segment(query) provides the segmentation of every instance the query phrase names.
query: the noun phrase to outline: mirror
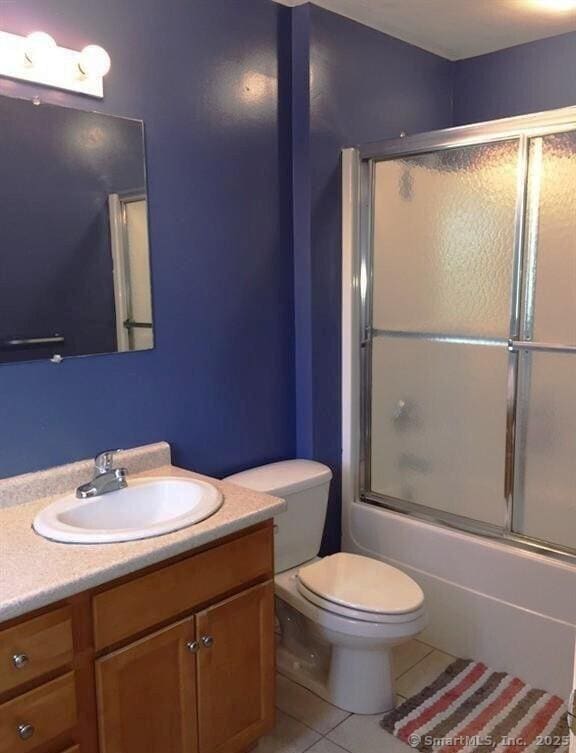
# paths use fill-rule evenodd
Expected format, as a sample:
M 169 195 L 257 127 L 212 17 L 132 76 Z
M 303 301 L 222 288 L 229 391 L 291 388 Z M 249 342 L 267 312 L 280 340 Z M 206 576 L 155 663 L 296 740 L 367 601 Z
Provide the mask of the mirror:
M 148 349 L 153 348 L 153 331 L 143 122 L 1 96 L 0 107 L 0 363 L 85 355 Z

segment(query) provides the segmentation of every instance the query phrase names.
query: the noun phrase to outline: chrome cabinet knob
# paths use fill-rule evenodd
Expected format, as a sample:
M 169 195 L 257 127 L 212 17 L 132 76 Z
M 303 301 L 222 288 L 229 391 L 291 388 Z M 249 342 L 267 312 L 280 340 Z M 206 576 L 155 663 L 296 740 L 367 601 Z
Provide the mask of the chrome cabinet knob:
M 21 669 L 25 667 L 29 662 L 29 657 L 24 653 L 19 653 L 12 656 L 12 662 L 13 666 L 17 669 Z
M 214 643 L 214 638 L 210 636 L 206 635 L 201 637 L 201 642 L 203 646 L 207 648 L 211 648 Z
M 196 653 L 199 650 L 200 646 L 199 642 L 196 640 L 192 640 L 194 641 L 188 641 L 186 644 L 187 649 L 192 653 Z
M 31 724 L 27 723 L 20 723 L 17 728 L 18 736 L 23 740 L 27 740 L 31 738 L 35 732 L 35 728 Z

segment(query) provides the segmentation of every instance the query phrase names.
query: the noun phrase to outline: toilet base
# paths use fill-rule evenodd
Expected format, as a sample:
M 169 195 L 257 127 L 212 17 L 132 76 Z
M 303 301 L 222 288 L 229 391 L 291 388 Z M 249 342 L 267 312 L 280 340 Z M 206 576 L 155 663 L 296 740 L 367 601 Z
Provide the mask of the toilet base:
M 390 650 L 381 649 L 374 651 L 358 650 L 351 648 L 334 646 L 332 650 L 332 655 L 328 683 L 329 696 L 333 699 L 331 703 L 352 713 L 369 714 L 385 713 L 395 709 L 395 698 Z
M 331 704 L 351 713 L 371 715 L 391 711 L 396 706 L 390 651 L 384 650 L 369 652 L 340 647 L 332 647 L 328 655 L 323 655 L 312 647 L 305 657 L 301 651 L 294 653 L 281 644 L 277 648 L 277 668 L 279 673 L 308 689 Z

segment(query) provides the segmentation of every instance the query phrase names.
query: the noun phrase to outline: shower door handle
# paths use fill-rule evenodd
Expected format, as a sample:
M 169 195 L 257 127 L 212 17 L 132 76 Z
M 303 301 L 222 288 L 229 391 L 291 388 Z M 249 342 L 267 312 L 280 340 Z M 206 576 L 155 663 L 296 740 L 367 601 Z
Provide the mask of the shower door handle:
M 517 410 L 518 352 L 512 346 L 513 340 L 508 340 L 508 347 L 509 355 L 506 416 L 505 460 L 504 479 L 504 495 L 506 506 L 506 517 L 505 526 L 506 530 L 511 531 L 513 526 L 513 502 L 515 467 Z

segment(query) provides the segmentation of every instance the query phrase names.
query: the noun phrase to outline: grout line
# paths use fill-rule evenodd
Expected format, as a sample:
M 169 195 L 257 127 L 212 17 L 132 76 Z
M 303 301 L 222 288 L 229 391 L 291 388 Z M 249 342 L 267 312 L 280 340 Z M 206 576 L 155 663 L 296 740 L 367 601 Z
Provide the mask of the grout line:
M 351 712 L 347 717 L 340 722 L 327 733 L 327 735 L 329 735 L 333 732 L 351 717 L 354 716 Z M 329 741 L 333 742 L 332 740 Z
M 321 738 L 325 737 L 333 731 L 338 726 L 352 715 L 350 712 L 345 712 L 337 707 L 332 706 L 332 707 L 346 714 L 347 716 L 332 727 L 326 732 L 321 732 L 308 723 L 288 712 L 276 705 L 276 710 L 282 714 L 288 717 L 321 736 Z M 331 706 L 326 700 L 324 702 Z
M 347 748 L 331 739 L 328 737 L 324 738 L 331 744 L 335 746 L 346 753 L 354 753 L 348 748 Z
M 416 638 L 418 639 L 413 639 L 417 642 L 427 646 L 431 648 L 432 649 L 440 650 L 435 646 L 425 641 L 420 638 Z
M 297 722 L 308 729 L 321 736 L 321 737 L 326 736 L 320 732 L 316 729 L 312 727 L 308 723 L 303 721 L 292 714 L 276 706 L 276 710 L 282 714 Z
M 329 739 L 326 735 L 322 735 L 319 740 L 317 740 L 310 746 L 304 749 L 301 753 L 305 753 L 311 750 L 312 748 L 323 740 L 325 740 L 334 746 L 338 748 L 346 753 L 352 753 L 349 750 Z
M 405 670 L 399 675 L 395 678 L 395 682 L 401 678 L 406 674 L 413 669 L 425 659 L 433 653 L 436 649 L 429 647 L 431 649 L 426 654 L 419 659 L 407 669 Z M 422 644 L 425 645 L 429 644 Z
M 342 720 L 338 722 L 332 727 L 328 731 L 328 732 L 324 734 L 327 735 L 335 729 L 341 724 L 348 720 L 349 718 L 353 716 L 352 712 L 345 712 L 344 710 L 340 709 L 339 710 L 346 714 L 346 715 Z M 334 707 L 337 708 L 339 707 Z
M 277 669 L 276 671 L 276 675 L 281 677 L 291 683 L 305 690 L 329 705 L 333 705 L 327 701 L 304 684 L 298 680 L 293 678 Z
M 296 681 L 278 672 L 281 676 L 289 682 L 301 688 L 312 695 L 317 699 L 331 708 L 341 713 L 343 713 L 347 715 L 324 733 L 313 727 L 308 723 L 290 713 L 285 711 L 276 704 L 276 709 L 282 713 L 297 721 L 317 733 L 324 737 L 352 715 L 352 713 L 339 708 L 307 688 Z
M 325 739 L 328 742 L 333 746 L 346 753 L 352 753 L 348 749 L 330 739 L 326 737 L 325 737 L 321 739 Z
M 433 651 L 436 651 L 440 653 L 445 654 L 449 656 L 454 656 L 448 652 L 450 651 L 447 651 L 443 649 L 418 639 L 418 642 L 428 647 Z M 454 657 L 455 659 L 459 657 Z

